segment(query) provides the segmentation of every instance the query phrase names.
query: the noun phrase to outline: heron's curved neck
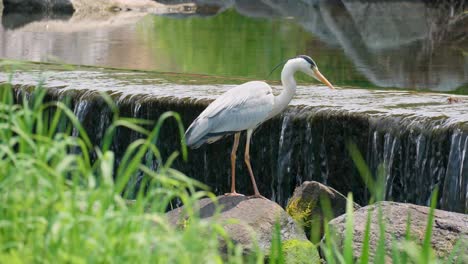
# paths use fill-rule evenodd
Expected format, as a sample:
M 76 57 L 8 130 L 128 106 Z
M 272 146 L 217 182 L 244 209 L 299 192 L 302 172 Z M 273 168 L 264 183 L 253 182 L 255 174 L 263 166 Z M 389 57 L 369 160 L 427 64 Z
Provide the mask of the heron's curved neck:
M 293 62 L 288 61 L 285 65 L 281 73 L 281 78 L 283 89 L 279 95 L 275 97 L 275 102 L 272 115 L 276 115 L 287 107 L 289 103 L 292 99 L 295 94 L 296 90 L 296 82 L 294 78 L 294 74 L 297 70 Z

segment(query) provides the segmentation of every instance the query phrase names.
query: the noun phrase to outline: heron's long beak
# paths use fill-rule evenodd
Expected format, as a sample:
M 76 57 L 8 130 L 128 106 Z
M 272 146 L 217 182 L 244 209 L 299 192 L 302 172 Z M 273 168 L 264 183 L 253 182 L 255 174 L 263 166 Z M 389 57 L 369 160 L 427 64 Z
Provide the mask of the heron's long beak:
M 329 88 L 334 89 L 333 85 L 323 76 L 317 68 L 315 68 L 313 69 L 316 79 L 320 81 L 329 87 Z

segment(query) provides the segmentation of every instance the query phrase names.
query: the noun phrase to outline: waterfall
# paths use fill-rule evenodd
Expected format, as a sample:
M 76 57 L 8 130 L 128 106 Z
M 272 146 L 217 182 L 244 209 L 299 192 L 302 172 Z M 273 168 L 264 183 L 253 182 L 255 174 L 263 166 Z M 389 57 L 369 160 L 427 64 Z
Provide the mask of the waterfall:
M 441 201 L 441 207 L 442 207 L 448 210 L 463 212 L 464 207 L 465 214 L 468 209 L 468 159 L 467 155 L 468 145 L 468 134 L 466 130 L 456 129 L 451 135 L 449 156 L 446 171 L 445 170 L 446 179 L 443 185 L 443 194 Z
M 341 107 L 297 104 L 291 106 L 282 114 L 266 122 L 255 131 L 252 139 L 251 154 L 252 165 L 260 192 L 284 206 L 296 186 L 307 180 L 314 180 L 326 183 L 344 194 L 352 191 L 357 202 L 363 204 L 368 203 L 369 193 L 346 147 L 348 141 L 353 142 L 361 152 L 373 176 L 377 175 L 379 166 L 383 167 L 385 187 L 385 199 L 427 205 L 434 188 L 439 187 L 439 208 L 459 212 L 466 212 L 468 200 L 467 176 L 468 172 L 468 127 L 465 121 L 447 119 L 437 115 L 385 114 L 378 113 L 372 108 L 366 112 L 351 111 Z M 230 153 L 234 137 L 228 137 L 220 141 L 189 152 L 188 162 L 177 159 L 173 166 L 187 175 L 206 184 L 218 195 L 230 190 Z M 179 112 L 186 128 L 208 104 L 210 100 L 194 97 L 175 97 L 110 93 L 118 108 L 121 116 L 146 119 L 155 121 L 165 111 Z M 112 121 L 112 113 L 98 93 L 83 89 L 48 89 L 47 100 L 62 100 L 67 97 L 71 98 L 71 107 L 87 131 L 93 144 L 100 145 L 105 129 Z M 180 139 L 175 121 L 169 119 L 163 127 L 157 144 L 164 158 L 179 148 Z M 245 145 L 245 134 L 241 138 L 236 166 L 237 191 L 248 195 L 253 193 L 249 176 L 242 158 Z M 126 147 L 141 135 L 126 128 L 118 128 L 111 148 L 115 153 L 118 164 Z M 15 96 L 19 99 L 30 90 L 17 85 Z M 137 184 L 141 181 L 141 175 L 137 175 L 131 180 Z M 159 164 L 153 163 L 154 170 Z M 348 96 L 342 91 L 343 96 Z

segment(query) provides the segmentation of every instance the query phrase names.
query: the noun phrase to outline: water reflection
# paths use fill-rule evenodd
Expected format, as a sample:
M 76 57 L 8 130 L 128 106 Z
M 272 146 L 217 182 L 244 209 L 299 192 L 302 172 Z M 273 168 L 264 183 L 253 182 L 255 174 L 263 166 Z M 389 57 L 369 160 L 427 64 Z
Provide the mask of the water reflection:
M 312 55 L 325 75 L 335 83 L 342 86 L 410 88 L 467 93 L 468 73 L 468 15 L 463 11 L 466 7 L 463 1 L 453 1 L 449 4 L 428 4 L 424 1 L 329 1 L 241 0 L 221 1 L 198 0 L 185 3 L 198 6 L 194 11 L 182 14 L 148 15 L 141 12 L 121 12 L 114 14 L 83 14 L 77 11 L 70 17 L 42 16 L 21 18 L 21 14 L 4 13 L 0 30 L 0 57 L 41 61 L 60 60 L 70 63 L 168 71 L 265 78 L 272 67 L 285 58 L 303 53 Z M 185 2 L 165 0 L 157 2 L 170 3 Z M 279 79 L 278 73 L 271 78 Z
M 423 88 L 428 87 L 434 90 L 448 91 L 467 81 L 468 62 L 466 56 L 452 43 L 452 32 L 447 32 L 443 39 L 437 39 L 445 28 L 436 28 L 448 26 L 443 24 L 438 25 L 434 22 L 441 18 L 436 15 L 446 16 L 446 14 L 438 14 L 421 2 L 399 3 L 384 3 L 372 5 L 357 1 L 343 4 L 340 8 L 326 4 L 320 6 L 321 17 L 336 40 L 356 66 L 373 84 L 383 87 L 410 87 Z

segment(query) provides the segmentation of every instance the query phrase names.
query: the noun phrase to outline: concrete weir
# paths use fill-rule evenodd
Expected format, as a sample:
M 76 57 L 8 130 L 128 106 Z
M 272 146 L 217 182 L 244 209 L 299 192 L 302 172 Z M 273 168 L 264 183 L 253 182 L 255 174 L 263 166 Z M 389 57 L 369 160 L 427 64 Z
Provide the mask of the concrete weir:
M 358 203 L 366 203 L 370 194 L 355 165 L 349 151 L 349 142 L 353 142 L 362 155 L 374 178 L 380 170 L 385 183 L 385 199 L 427 205 L 433 190 L 439 185 L 439 208 L 464 213 L 468 211 L 468 96 L 458 96 L 455 103 L 450 104 L 449 95 L 434 93 L 419 93 L 395 90 L 340 89 L 333 91 L 321 86 L 299 85 L 297 96 L 285 112 L 262 125 L 254 134 L 251 152 L 252 165 L 260 191 L 265 196 L 284 205 L 297 185 L 306 180 L 314 180 L 326 183 L 342 193 L 353 192 Z M 29 93 L 27 87 L 35 86 L 42 77 L 48 90 L 47 100 L 61 100 L 66 97 L 70 98 L 73 111 L 83 124 L 95 145 L 100 145 L 105 129 L 111 123 L 111 111 L 98 95 L 99 90 L 107 92 L 116 101 L 121 116 L 147 119 L 154 121 L 163 113 L 170 110 L 180 113 L 186 128 L 213 98 L 244 80 L 188 75 L 162 74 L 142 72 L 109 70 L 83 67 L 72 70 L 62 70 L 49 66 L 44 69 L 18 72 L 11 75 L 17 98 Z M 189 161 L 176 160 L 174 167 L 211 187 L 219 195 L 229 190 L 231 137 L 189 152 Z M 157 144 L 164 156 L 179 148 L 180 138 L 173 121 L 167 121 Z M 129 144 L 141 135 L 123 128 L 118 130 L 112 147 L 118 161 Z M 238 178 L 237 187 L 239 192 L 249 195 L 253 193 L 248 175 L 243 162 L 241 158 L 237 163 Z M 0 71 L 0 83 L 8 81 L 9 74 Z M 244 148 L 243 136 L 240 151 Z

